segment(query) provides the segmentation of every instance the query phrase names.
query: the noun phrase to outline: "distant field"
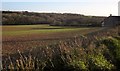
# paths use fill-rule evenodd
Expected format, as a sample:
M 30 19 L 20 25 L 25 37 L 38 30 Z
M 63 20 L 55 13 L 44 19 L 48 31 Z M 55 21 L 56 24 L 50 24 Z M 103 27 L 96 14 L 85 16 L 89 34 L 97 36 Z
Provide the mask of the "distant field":
M 43 39 L 54 39 L 58 38 L 56 39 L 60 38 L 58 39 L 65 38 L 69 38 L 82 35 L 92 32 L 102 29 L 99 27 L 100 28 L 96 27 L 91 27 L 87 28 L 86 26 L 86 28 L 76 27 L 65 27 L 57 26 L 41 25 L 15 25 L 13 26 L 2 26 L 2 31 L 3 41 L 19 41 L 23 40 L 22 41 L 26 40 L 30 41 L 28 40 L 34 40 L 38 39 L 36 40 Z
M 40 34 L 49 34 L 58 33 L 62 33 L 67 32 L 65 33 L 69 32 L 72 32 L 79 31 L 80 34 L 86 34 L 88 32 L 92 32 L 93 30 L 97 30 L 100 28 L 80 28 L 76 27 L 78 28 L 74 27 L 60 27 L 45 25 L 19 25 L 17 26 L 5 26 L 1 27 L 4 28 L 1 30 L 3 30 L 2 34 L 4 35 L 2 36 L 20 36 L 18 35 L 22 36 L 25 35 Z
M 48 45 L 52 43 L 56 43 L 59 38 L 59 40 L 63 39 L 62 40 L 66 38 L 73 38 L 73 37 L 82 35 L 92 32 L 102 29 L 97 27 L 92 28 L 91 26 L 91 28 L 87 28 L 73 27 L 60 27 L 56 26 L 42 25 L 15 25 L 13 26 L 2 26 L 2 34 L 3 38 L 2 36 L 3 46 L 3 54 L 10 53 L 10 54 L 16 52 L 16 50 L 21 50 L 21 51 L 25 49 L 28 49 L 32 47 L 37 47 L 44 46 Z M 10 50 L 12 51 L 9 51 Z
M 81 30 L 90 29 L 88 28 L 72 28 L 60 27 L 56 27 L 45 25 L 22 25 L 20 26 L 3 26 L 3 36 L 12 36 L 21 35 L 34 34 L 47 34 L 52 33 L 65 32 L 72 31 Z

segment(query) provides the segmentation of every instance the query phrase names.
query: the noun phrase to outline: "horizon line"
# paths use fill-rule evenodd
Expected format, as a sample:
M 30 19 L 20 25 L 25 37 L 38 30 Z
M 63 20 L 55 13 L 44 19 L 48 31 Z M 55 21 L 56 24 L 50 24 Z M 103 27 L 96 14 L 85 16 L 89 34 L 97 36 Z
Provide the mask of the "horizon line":
M 62 14 L 66 14 L 64 13 L 69 14 L 75 14 L 87 16 L 99 16 L 103 17 L 107 17 L 109 16 L 103 15 L 92 15 L 88 14 L 90 15 L 81 13 L 71 12 L 54 12 L 50 11 L 52 12 L 48 11 L 50 12 L 44 11 L 34 11 L 24 10 L 1 10 L 3 11 L 7 11 L 20 12 L 26 12 L 27 11 L 27 12 L 40 13 L 51 13 Z M 114 14 L 113 16 L 115 16 Z M 111 15 L 111 14 L 110 13 L 110 15 Z

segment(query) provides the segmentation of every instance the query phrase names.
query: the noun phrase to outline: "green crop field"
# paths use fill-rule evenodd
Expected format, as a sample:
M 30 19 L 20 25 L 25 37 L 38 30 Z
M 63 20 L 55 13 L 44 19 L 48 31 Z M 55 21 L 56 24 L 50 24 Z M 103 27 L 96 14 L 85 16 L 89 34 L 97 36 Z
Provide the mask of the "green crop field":
M 3 28 L 3 34 L 2 32 L 3 36 L 14 36 L 21 35 L 19 36 L 23 35 L 38 34 L 47 34 L 56 33 L 60 33 L 67 32 L 65 33 L 69 32 L 73 32 L 78 31 L 81 33 L 79 34 L 84 34 L 90 32 L 92 31 L 90 30 L 94 31 L 98 29 L 101 29 L 99 28 L 82 28 L 76 27 L 78 28 L 74 27 L 60 27 L 56 26 L 42 25 L 20 25 L 16 26 L 5 26 L 1 27 Z M 87 32 L 82 32 L 85 31 Z

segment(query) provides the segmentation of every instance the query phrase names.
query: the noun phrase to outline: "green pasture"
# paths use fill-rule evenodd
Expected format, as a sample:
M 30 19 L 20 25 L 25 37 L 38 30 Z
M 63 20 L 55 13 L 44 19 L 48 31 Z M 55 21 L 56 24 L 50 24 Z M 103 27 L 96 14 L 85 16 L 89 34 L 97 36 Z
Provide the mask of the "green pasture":
M 12 26 L 2 26 L 3 31 L 2 29 L 2 35 L 5 36 L 10 36 L 23 35 L 38 34 L 50 34 L 57 33 L 61 33 L 65 32 L 63 33 L 71 32 L 80 31 L 80 34 L 85 33 L 84 31 L 91 32 L 91 30 L 94 31 L 97 29 L 100 29 L 98 28 L 84 28 L 76 27 L 78 28 L 74 27 L 66 27 L 56 26 L 42 25 L 16 25 Z

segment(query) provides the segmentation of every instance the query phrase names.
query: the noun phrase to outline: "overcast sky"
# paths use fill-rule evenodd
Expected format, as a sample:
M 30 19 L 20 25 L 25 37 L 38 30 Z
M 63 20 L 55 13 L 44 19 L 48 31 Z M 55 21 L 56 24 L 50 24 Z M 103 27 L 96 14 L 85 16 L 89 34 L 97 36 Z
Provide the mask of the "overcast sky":
M 117 15 L 118 15 L 118 1 L 120 0 L 40 0 L 42 1 L 38 0 L 18 0 L 20 1 L 16 0 L 5 0 L 3 1 L 2 2 L 2 10 L 19 11 L 25 11 L 40 12 L 48 12 L 63 13 L 75 13 L 87 15 L 103 16 L 109 16 L 110 14 Z

